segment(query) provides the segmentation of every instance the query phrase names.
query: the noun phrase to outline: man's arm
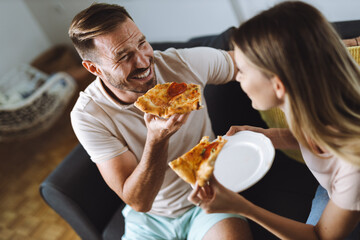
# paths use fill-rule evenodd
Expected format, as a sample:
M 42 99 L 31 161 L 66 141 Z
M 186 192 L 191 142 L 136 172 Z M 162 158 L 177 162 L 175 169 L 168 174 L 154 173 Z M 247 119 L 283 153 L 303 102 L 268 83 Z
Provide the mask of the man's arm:
M 105 181 L 108 185 L 125 203 L 129 205 L 135 210 L 141 212 L 146 212 L 150 210 L 154 200 L 159 191 L 164 179 L 166 169 L 167 169 L 167 151 L 170 137 L 186 122 L 189 114 L 180 115 L 176 114 L 168 119 L 161 119 L 152 115 L 145 114 L 145 121 L 148 129 L 146 142 L 141 160 L 138 164 L 135 156 L 130 150 L 114 158 L 102 163 L 97 163 L 98 168 Z
M 231 57 L 233 63 L 234 69 L 234 74 L 232 78 L 232 80 L 235 80 L 237 73 L 238 72 L 237 67 L 235 61 L 234 55 L 234 51 L 228 51 L 228 53 Z

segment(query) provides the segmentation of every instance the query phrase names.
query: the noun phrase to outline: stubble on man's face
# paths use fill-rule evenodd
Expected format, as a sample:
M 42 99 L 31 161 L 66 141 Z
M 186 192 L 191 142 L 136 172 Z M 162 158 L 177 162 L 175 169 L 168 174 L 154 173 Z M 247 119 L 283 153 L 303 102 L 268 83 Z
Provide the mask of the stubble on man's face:
M 136 93 L 145 93 L 150 89 L 156 85 L 157 83 L 156 75 L 154 69 L 154 58 L 150 59 L 150 65 L 151 71 L 154 71 L 153 75 L 154 75 L 152 79 L 145 83 L 137 82 L 134 81 L 130 79 L 131 76 L 139 74 L 146 71 L 148 68 L 144 69 L 138 69 L 134 70 L 131 74 L 130 73 L 128 79 L 122 79 L 118 78 L 112 73 L 103 70 L 104 76 L 107 78 L 103 80 L 105 80 L 112 86 L 117 89 L 123 91 L 128 91 Z
M 152 87 L 156 85 L 156 79 L 154 71 L 154 57 L 153 50 L 149 43 L 147 42 L 145 37 L 137 27 L 134 22 L 129 19 L 120 24 L 111 32 L 100 36 L 95 39 L 96 46 L 99 50 L 99 54 L 103 60 L 100 66 L 102 70 L 101 77 L 104 82 L 110 87 L 112 91 L 116 91 L 117 97 L 131 93 L 144 93 Z

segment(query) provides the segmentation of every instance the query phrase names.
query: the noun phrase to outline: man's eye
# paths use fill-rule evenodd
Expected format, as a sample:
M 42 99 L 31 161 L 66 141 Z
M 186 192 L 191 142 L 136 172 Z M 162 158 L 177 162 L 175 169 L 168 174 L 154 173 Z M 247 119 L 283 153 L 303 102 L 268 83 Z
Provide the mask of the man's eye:
M 128 56 L 129 55 L 125 55 L 121 57 L 120 56 L 119 61 L 121 61 L 126 60 Z
M 146 42 L 147 41 L 143 41 L 139 43 L 139 45 L 140 47 L 144 45 Z

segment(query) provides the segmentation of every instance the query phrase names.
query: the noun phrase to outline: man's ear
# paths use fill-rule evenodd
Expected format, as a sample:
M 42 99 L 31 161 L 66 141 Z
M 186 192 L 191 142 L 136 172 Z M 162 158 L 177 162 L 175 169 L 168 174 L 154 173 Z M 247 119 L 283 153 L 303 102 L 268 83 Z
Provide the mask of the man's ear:
M 283 83 L 278 76 L 274 75 L 271 79 L 273 87 L 273 88 L 278 99 L 283 100 L 285 96 L 286 91 L 285 87 Z
M 91 73 L 96 76 L 100 76 L 102 74 L 100 69 L 96 66 L 96 64 L 91 61 L 87 60 L 83 60 L 82 63 L 83 66 Z

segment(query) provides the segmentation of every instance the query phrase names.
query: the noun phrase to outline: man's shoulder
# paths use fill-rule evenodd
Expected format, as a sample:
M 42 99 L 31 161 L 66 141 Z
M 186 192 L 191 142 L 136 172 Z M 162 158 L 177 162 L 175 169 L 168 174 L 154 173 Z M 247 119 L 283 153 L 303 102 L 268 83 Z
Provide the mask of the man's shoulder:
M 227 53 L 225 51 L 208 47 L 204 47 L 200 46 L 202 47 L 184 48 L 180 49 L 170 48 L 164 51 L 155 50 L 154 53 L 155 64 L 160 67 L 172 67 L 178 68 L 182 65 L 187 67 L 192 66 L 204 66 L 208 67 L 210 62 L 218 61 L 219 56 L 223 56 Z
M 179 58 L 180 54 L 182 50 L 182 49 L 169 48 L 163 51 L 157 50 L 154 51 L 154 57 L 156 61 L 155 62 L 160 60 L 163 59 L 167 59 L 171 58 L 174 59 Z
M 95 79 L 94 81 L 87 86 L 85 90 L 80 92 L 72 111 L 84 111 L 88 105 L 94 102 L 94 98 L 96 98 L 99 94 L 100 90 L 99 90 Z
M 204 46 L 196 46 L 198 47 L 184 48 L 178 48 L 180 49 L 173 48 L 169 48 L 163 51 L 158 50 L 154 50 L 154 53 L 155 57 L 163 57 L 168 56 L 179 57 L 188 54 L 200 54 L 216 52 L 225 52 L 222 50 Z
M 220 84 L 222 81 L 228 82 L 231 78 L 233 74 L 233 64 L 230 55 L 226 53 L 226 51 L 216 49 L 208 47 L 196 47 L 190 48 L 178 49 L 170 48 L 164 51 L 158 51 L 154 52 L 155 64 L 155 70 L 157 73 L 157 77 L 159 82 L 175 81 L 180 82 L 191 82 L 205 86 L 208 82 Z

